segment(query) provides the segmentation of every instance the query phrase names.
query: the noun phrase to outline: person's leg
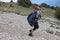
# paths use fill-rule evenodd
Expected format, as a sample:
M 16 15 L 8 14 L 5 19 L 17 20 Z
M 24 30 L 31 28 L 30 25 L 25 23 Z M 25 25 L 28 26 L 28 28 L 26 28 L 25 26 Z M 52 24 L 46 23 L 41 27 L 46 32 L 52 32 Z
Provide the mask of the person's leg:
M 29 36 L 33 36 L 33 31 L 35 30 L 30 29 L 32 30 L 29 30 L 30 34 L 29 32 Z
M 35 30 L 39 28 L 38 22 L 35 22 L 33 30 Z
M 32 35 L 35 30 L 39 28 L 38 22 L 35 22 L 34 27 L 34 28 L 30 30 L 30 36 L 34 36 Z
M 31 29 L 30 28 L 29 33 L 30 31 L 29 36 L 34 36 L 32 34 L 33 30 Z M 32 28 L 34 26 L 32 22 L 30 21 L 29 23 Z

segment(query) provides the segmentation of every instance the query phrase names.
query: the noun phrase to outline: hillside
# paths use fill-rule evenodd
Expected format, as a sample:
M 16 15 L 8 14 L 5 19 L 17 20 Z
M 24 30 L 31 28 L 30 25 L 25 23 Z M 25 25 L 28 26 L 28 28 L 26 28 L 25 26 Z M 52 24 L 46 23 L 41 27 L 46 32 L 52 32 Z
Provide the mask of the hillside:
M 22 5 L 19 6 L 15 3 L 0 3 L 0 10 L 4 12 L 12 12 L 23 15 L 26 15 L 30 14 L 33 10 L 33 8 L 32 7 L 28 8 L 21 6 Z M 43 10 L 42 16 L 47 17 L 54 17 L 55 10 L 48 8 L 43 8 L 42 6 L 42 12 Z
M 4 3 L 0 2 L 0 40 L 60 40 L 60 21 L 56 19 L 55 18 L 54 16 L 55 10 L 48 8 L 43 8 L 42 6 L 42 12 L 43 10 L 42 15 L 42 19 L 41 19 L 37 22 L 39 22 L 39 29 L 34 32 L 34 36 L 33 37 L 29 37 L 28 35 L 30 27 L 31 28 L 28 23 L 27 20 L 28 13 L 29 15 L 33 10 L 33 8 L 32 7 L 28 8 L 24 7 L 20 5 L 20 6 L 15 3 L 6 3 L 2 2 Z
M 60 21 L 59 21 L 55 19 L 49 18 L 45 18 L 44 20 L 44 18 L 38 21 L 39 23 L 39 29 L 34 32 L 34 36 L 33 37 L 29 37 L 28 35 L 29 31 L 30 28 L 31 30 L 31 28 L 28 23 L 27 20 L 27 16 L 22 16 L 14 13 L 4 12 L 3 11 L 3 15 L 0 10 L 0 40 L 60 40 Z M 58 22 L 59 24 L 59 25 L 55 23 Z
M 7 12 L 13 12 L 18 14 L 25 15 L 30 14 L 28 13 L 32 12 L 33 9 L 28 8 L 21 6 L 19 6 L 15 3 L 0 3 L 1 4 L 0 7 L 0 11 Z M 28 11 L 27 12 L 27 10 L 28 10 Z M 25 14 L 25 12 L 26 12 L 26 13 Z

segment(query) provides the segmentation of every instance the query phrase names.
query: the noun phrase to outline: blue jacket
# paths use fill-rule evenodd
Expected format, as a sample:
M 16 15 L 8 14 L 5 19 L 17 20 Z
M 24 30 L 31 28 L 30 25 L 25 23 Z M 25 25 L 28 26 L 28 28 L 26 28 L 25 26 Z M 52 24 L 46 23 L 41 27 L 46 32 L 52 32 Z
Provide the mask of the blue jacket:
M 27 19 L 30 25 L 33 26 L 34 22 L 37 22 L 40 16 L 38 12 L 36 11 L 33 12 L 29 15 L 28 15 Z M 38 15 L 37 16 L 37 14 L 38 14 Z M 35 21 L 35 19 L 36 19 L 36 20 Z
M 36 13 L 38 12 L 33 12 L 29 15 L 28 15 L 27 19 L 29 24 L 32 26 L 33 26 L 33 21 L 35 21 L 36 17 Z
M 27 18 L 27 20 L 32 21 L 36 19 L 36 13 L 38 12 L 32 12 Z

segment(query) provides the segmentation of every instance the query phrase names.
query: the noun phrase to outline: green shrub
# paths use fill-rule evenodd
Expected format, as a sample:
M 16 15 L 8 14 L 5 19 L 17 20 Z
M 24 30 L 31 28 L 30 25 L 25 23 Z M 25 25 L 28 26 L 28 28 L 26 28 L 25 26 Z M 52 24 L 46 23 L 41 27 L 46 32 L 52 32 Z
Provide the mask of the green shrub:
M 51 9 L 57 9 L 53 6 L 50 6 Z
M 2 6 L 3 2 L 0 2 L 0 6 Z
M 45 3 L 43 3 L 39 6 L 47 8 L 55 9 L 55 7 L 53 6 L 51 6 Z
M 29 8 L 31 6 L 27 3 L 23 1 L 25 0 L 18 0 L 17 3 L 17 4 L 22 6 L 25 7 Z
M 13 0 L 9 1 L 12 3 L 14 3 Z
M 40 6 L 42 7 L 49 8 L 51 6 L 46 4 L 47 3 L 42 3 Z
M 57 7 L 56 9 L 55 16 L 56 18 L 60 20 L 60 7 Z
M 1 2 L 0 5 L 1 7 Z

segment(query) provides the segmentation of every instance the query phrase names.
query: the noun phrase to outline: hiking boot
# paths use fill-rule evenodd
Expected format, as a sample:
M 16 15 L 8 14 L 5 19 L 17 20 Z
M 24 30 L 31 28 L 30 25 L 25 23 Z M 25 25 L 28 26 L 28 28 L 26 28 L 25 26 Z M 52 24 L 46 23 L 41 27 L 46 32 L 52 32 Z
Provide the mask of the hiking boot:
M 32 30 L 29 30 L 30 34 Z
M 29 36 L 33 36 L 32 33 L 29 33 Z

